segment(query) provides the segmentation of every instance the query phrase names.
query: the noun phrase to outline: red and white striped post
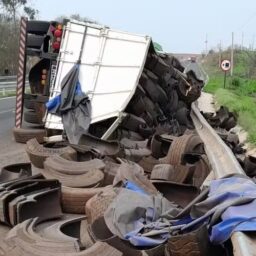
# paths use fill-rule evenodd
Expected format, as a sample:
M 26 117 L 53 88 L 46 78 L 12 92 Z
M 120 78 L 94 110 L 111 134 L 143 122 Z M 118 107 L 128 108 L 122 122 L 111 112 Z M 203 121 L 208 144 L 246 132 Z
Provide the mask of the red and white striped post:
M 20 128 L 22 123 L 23 107 L 23 98 L 25 87 L 26 67 L 26 49 L 27 29 L 27 18 L 21 16 L 20 27 L 19 50 L 18 63 L 17 83 L 16 92 L 16 107 L 15 122 L 15 126 L 16 128 Z

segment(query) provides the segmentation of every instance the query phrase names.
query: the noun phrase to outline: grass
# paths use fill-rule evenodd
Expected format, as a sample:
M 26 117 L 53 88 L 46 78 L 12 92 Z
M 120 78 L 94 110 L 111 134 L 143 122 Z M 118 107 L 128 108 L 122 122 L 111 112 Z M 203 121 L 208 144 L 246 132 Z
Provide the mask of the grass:
M 14 90 L 5 91 L 5 93 L 3 96 L 3 92 L 0 92 L 0 98 L 4 98 L 14 96 L 16 96 L 16 89 Z M 25 92 L 27 93 L 31 93 L 30 88 L 26 88 Z
M 0 93 L 0 98 L 4 98 L 14 96 L 16 95 L 16 91 L 12 91 L 14 92 L 6 92 L 5 95 L 1 94 Z
M 223 87 L 224 75 L 219 66 L 219 54 L 217 53 L 209 54 L 204 60 L 203 67 L 208 74 L 210 79 L 209 82 L 205 88 L 205 91 L 214 94 L 218 105 L 223 105 L 228 107 L 232 111 L 236 112 L 238 115 L 238 122 L 248 134 L 248 141 L 256 145 L 256 51 L 243 50 L 239 49 L 235 49 L 234 56 L 234 78 L 227 74 L 226 88 Z M 222 51 L 222 59 L 230 59 L 230 50 Z
M 248 135 L 248 141 L 251 143 L 256 144 L 256 99 L 254 95 L 256 92 L 256 80 L 250 80 L 240 79 L 237 85 L 232 84 L 233 79 L 229 77 L 227 79 L 227 86 L 224 90 L 223 85 L 223 77 L 219 76 L 213 76 L 210 80 L 207 86 L 205 87 L 205 91 L 214 94 L 218 105 L 223 105 L 228 107 L 232 111 L 238 114 L 238 123 L 247 131 Z

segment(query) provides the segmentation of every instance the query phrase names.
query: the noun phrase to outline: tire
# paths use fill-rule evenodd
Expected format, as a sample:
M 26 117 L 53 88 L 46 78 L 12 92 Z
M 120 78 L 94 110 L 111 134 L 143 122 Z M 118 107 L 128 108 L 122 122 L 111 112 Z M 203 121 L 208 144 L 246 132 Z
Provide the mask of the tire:
M 53 172 L 56 172 L 68 175 L 80 175 L 92 170 L 104 170 L 105 166 L 104 162 L 102 160 L 95 158 L 90 160 L 84 161 L 81 162 L 72 160 L 77 155 L 73 152 L 70 154 L 65 154 L 52 156 L 48 158 L 44 165 L 45 168 Z
M 50 22 L 44 21 L 39 21 L 31 20 L 27 22 L 27 33 L 39 35 L 42 35 L 47 34 L 50 24 Z
M 24 120 L 29 123 L 36 124 L 42 124 L 42 120 L 39 119 L 37 112 L 36 112 L 32 110 L 27 110 L 29 111 L 25 111 L 24 116 Z
M 62 208 L 65 213 L 84 214 L 85 214 L 85 206 L 88 200 L 105 189 L 104 187 L 92 188 L 74 188 L 63 186 L 62 185 L 61 194 L 61 200 Z
M 75 153 L 75 150 L 68 146 L 65 146 L 61 148 L 53 148 L 45 147 L 38 142 L 37 139 L 31 139 L 27 141 L 26 150 L 27 153 L 31 162 L 35 167 L 40 168 L 44 168 L 44 162 L 48 157 L 56 154 L 69 153 Z
M 222 249 L 218 246 L 213 246 L 210 242 L 208 236 L 208 232 L 206 226 L 202 226 L 196 230 L 189 233 L 184 234 L 176 236 L 172 236 L 168 241 L 166 245 L 166 255 L 173 256 L 182 256 L 186 255 L 201 256 L 207 255 L 211 256 L 216 255 L 223 255 L 223 253 Z
M 104 216 L 104 213 L 117 195 L 117 194 L 112 186 L 107 186 L 109 187 L 102 188 L 102 189 L 101 193 L 99 193 L 92 197 L 88 200 L 85 206 L 85 211 L 87 218 L 88 224 L 91 224 L 96 220 Z
M 44 42 L 44 36 L 29 34 L 27 37 L 27 44 L 26 46 L 27 48 L 40 49 Z
M 48 136 L 47 135 L 46 130 L 42 129 L 30 129 L 18 128 L 14 128 L 13 130 L 13 134 L 16 142 L 21 143 L 25 143 L 30 140 L 34 138 L 40 143 L 41 143 L 44 141 L 44 137 Z
M 172 165 L 164 164 L 160 164 L 155 166 L 154 167 L 150 176 L 150 179 L 153 180 L 160 180 L 171 181 L 174 173 L 175 173 L 175 170 L 173 166 Z
M 22 177 L 29 177 L 32 175 L 31 164 L 29 163 L 15 163 L 17 164 L 13 164 L 2 167 L 0 177 L 0 183 L 7 181 L 9 181 L 21 178 Z
M 44 165 L 44 169 L 40 170 L 41 174 L 47 179 L 56 179 L 60 181 L 62 185 L 75 188 L 89 188 L 98 187 L 102 185 L 104 178 L 104 174 L 102 171 L 98 170 L 91 170 L 83 174 L 77 175 L 70 175 L 57 172 L 55 172 L 49 169 L 45 163 Z
M 103 242 L 97 242 L 88 248 L 84 249 L 81 243 L 80 236 L 80 223 L 82 219 L 81 217 L 70 217 L 66 216 L 61 219 L 53 220 L 50 222 L 45 222 L 41 225 L 38 223 L 37 218 L 32 218 L 15 226 L 6 237 L 4 245 L 1 254 L 11 256 L 25 256 L 29 255 L 34 256 L 64 256 L 62 255 L 71 256 L 77 255 L 82 256 L 89 256 L 93 255 L 102 256 L 122 256 L 122 253 L 113 247 Z
M 34 103 L 36 102 L 33 101 L 28 99 L 24 99 L 24 106 L 26 109 L 35 110 L 35 104 Z
M 184 164 L 184 154 L 189 153 L 204 153 L 201 150 L 200 146 L 201 146 L 203 142 L 201 140 L 197 135 L 191 134 L 189 135 L 185 135 L 178 137 L 172 142 L 168 152 L 167 156 L 161 159 L 161 163 L 164 163 L 173 165 L 177 165 Z

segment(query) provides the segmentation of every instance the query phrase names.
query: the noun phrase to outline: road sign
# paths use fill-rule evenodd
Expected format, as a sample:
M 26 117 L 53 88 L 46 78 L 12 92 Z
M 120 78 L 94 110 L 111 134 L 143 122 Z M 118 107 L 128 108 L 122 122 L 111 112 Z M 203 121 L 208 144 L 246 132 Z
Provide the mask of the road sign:
M 231 66 L 231 64 L 230 60 L 223 60 L 221 63 L 221 69 L 226 72 L 230 70 Z

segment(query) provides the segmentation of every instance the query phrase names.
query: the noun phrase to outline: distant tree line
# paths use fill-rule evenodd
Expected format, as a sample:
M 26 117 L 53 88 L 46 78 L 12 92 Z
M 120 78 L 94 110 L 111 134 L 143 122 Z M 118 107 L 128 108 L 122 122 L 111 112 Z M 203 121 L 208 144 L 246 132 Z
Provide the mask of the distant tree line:
M 21 15 L 26 16 L 30 19 L 35 19 L 38 12 L 36 9 L 32 8 L 28 0 L 0 0 L 0 75 L 13 75 L 17 73 L 17 66 L 19 35 L 19 24 Z
M 19 25 L 21 16 L 26 16 L 30 19 L 36 19 L 38 14 L 38 10 L 34 9 L 31 5 L 30 0 L 0 0 L 0 76 L 5 75 L 16 75 L 17 73 L 18 54 L 19 40 Z M 56 18 L 57 21 L 61 22 L 65 19 L 75 19 L 81 21 L 98 24 L 98 22 L 94 20 L 84 17 L 82 17 L 78 14 L 73 14 L 69 16 L 63 15 Z

